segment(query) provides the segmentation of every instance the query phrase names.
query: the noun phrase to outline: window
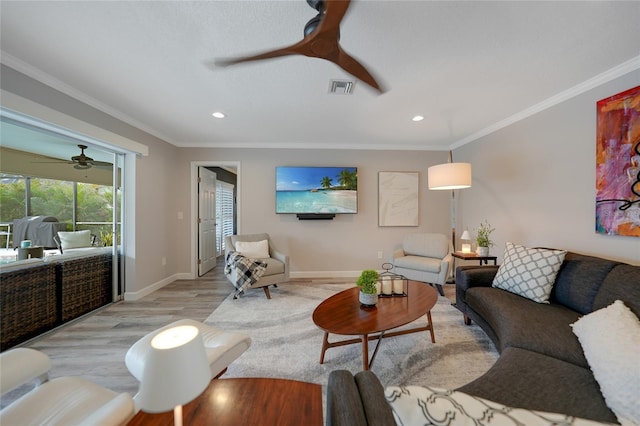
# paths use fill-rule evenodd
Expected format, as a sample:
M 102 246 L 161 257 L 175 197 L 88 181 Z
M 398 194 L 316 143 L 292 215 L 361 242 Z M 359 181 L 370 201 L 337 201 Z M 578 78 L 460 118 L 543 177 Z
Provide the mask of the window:
M 234 185 L 224 182 L 218 181 L 216 185 L 216 221 L 217 225 L 216 230 L 216 246 L 217 256 L 223 255 L 225 248 L 224 238 L 227 236 L 233 235 L 234 225 Z
M 1 174 L 0 179 L 0 222 L 10 224 L 16 219 L 20 219 L 27 216 L 54 216 L 59 222 L 68 223 L 68 230 L 90 229 L 93 234 L 98 235 L 98 242 L 106 242 L 100 237 L 109 238 L 105 234 L 111 235 L 113 212 L 113 187 L 101 185 L 5 174 Z M 7 246 L 5 238 L 10 237 L 2 235 L 0 239 L 0 246 Z

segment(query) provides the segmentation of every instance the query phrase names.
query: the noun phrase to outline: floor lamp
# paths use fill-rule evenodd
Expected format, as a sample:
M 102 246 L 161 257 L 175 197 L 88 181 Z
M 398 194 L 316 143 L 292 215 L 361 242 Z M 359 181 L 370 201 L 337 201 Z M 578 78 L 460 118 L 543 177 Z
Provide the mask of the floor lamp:
M 451 216 L 450 222 L 451 228 L 452 245 L 455 252 L 456 224 L 457 216 L 455 194 L 455 189 L 462 189 L 471 187 L 472 180 L 471 163 L 456 163 L 452 162 L 452 154 L 449 150 L 449 162 L 447 163 L 434 166 L 428 168 L 428 186 L 430 190 L 451 190 L 451 198 L 450 202 Z M 447 283 L 454 283 L 455 259 L 454 259 L 449 277 Z

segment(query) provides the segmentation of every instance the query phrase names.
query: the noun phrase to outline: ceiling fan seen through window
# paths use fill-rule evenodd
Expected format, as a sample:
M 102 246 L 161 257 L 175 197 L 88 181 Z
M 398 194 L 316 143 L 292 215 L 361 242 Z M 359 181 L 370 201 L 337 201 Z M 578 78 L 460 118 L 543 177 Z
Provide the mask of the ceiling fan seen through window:
M 53 163 L 68 164 L 72 164 L 74 168 L 80 170 L 89 169 L 93 167 L 102 168 L 106 168 L 111 169 L 114 164 L 107 162 L 94 160 L 94 159 L 86 155 L 84 152 L 88 147 L 86 145 L 78 144 L 77 146 L 80 148 L 81 152 L 79 155 L 72 156 L 69 160 L 47 161 L 37 161 L 34 163 Z

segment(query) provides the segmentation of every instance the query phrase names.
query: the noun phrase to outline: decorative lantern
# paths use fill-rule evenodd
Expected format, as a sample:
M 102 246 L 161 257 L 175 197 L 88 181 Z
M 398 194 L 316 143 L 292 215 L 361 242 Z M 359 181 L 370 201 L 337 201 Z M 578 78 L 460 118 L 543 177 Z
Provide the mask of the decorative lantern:
M 384 263 L 382 266 L 383 271 L 379 276 L 379 286 L 380 290 L 379 295 L 381 297 L 399 297 L 408 296 L 408 279 L 401 275 L 391 272 L 393 265 L 390 263 Z

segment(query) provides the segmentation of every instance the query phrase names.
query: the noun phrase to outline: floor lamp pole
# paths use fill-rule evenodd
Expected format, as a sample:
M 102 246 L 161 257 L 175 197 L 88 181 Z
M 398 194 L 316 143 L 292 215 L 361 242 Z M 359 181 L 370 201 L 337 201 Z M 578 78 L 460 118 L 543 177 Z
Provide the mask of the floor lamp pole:
M 450 249 L 453 253 L 455 251 L 457 214 L 455 189 L 471 188 L 471 163 L 453 163 L 452 153 L 451 149 L 448 154 L 448 163 L 432 166 L 428 168 L 428 181 L 430 190 L 451 190 L 450 207 L 450 216 L 451 236 Z M 452 256 L 451 267 L 447 273 L 446 283 L 455 283 L 455 260 Z
M 450 208 L 450 214 L 451 236 L 451 247 L 452 251 L 455 251 L 456 226 L 457 218 L 457 214 L 455 194 L 455 190 L 453 188 L 451 191 Z M 455 259 L 456 258 L 452 257 L 452 265 L 449 272 L 446 282 L 450 284 L 455 284 Z M 451 163 L 453 162 L 452 153 L 449 149 L 448 158 L 448 162 Z

